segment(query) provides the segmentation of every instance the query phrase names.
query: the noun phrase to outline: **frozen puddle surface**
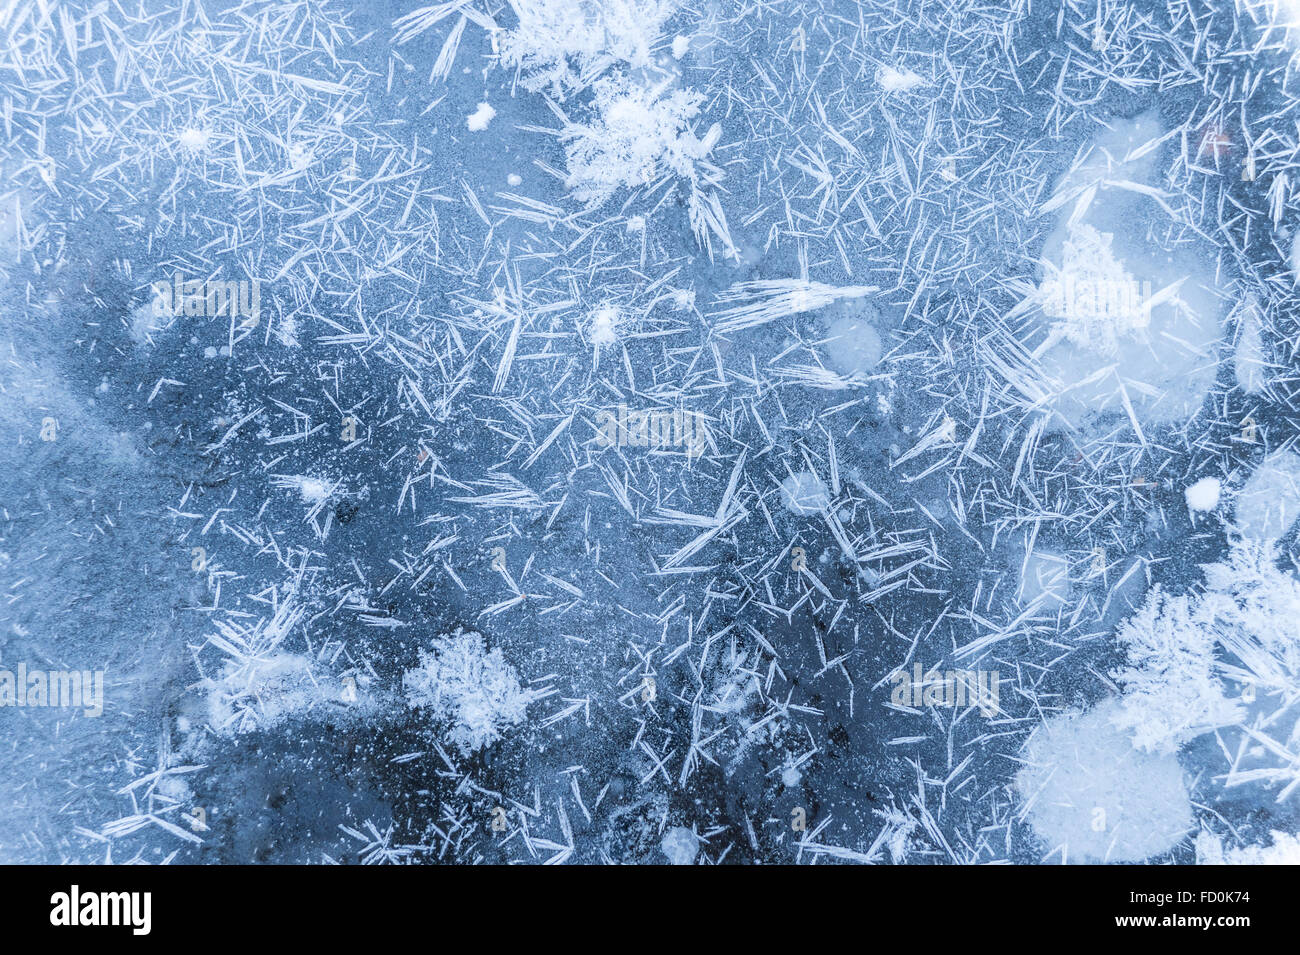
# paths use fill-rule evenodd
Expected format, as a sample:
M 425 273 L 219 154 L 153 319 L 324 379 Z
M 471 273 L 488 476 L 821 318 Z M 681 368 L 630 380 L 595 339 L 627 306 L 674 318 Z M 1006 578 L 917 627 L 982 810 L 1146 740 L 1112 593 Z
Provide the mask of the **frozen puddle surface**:
M 0 648 L 0 861 L 190 863 L 1053 864 L 1104 861 L 1180 864 L 1293 857 L 1300 828 L 1296 381 L 1297 138 L 1293 40 L 1261 5 L 1197 9 L 853 2 L 826 5 L 540 0 L 385 8 L 333 2 L 187 7 L 19 4 L 6 8 L 0 202 Z

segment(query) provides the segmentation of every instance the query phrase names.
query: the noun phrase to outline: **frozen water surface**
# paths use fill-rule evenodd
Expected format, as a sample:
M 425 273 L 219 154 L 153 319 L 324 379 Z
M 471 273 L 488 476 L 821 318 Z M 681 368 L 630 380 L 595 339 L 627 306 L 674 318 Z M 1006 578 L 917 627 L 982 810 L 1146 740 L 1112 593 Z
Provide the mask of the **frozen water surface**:
M 262 1 L 177 5 L 0 3 L 0 427 L 0 725 L 10 742 L 0 780 L 0 862 L 897 864 L 1294 861 L 1300 832 L 1300 612 L 1296 358 L 1300 197 L 1296 12 L 1287 4 L 1093 4 L 531 0 L 369 4 Z

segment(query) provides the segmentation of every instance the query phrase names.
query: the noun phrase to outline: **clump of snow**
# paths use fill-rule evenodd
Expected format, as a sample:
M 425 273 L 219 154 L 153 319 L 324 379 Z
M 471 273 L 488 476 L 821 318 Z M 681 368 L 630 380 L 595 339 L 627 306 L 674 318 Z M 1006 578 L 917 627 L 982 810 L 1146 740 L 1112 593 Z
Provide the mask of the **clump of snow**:
M 373 694 L 366 692 L 370 678 L 367 674 L 342 679 L 322 669 L 311 658 L 282 649 L 284 642 L 306 615 L 296 598 L 280 600 L 271 617 L 249 622 L 250 614 L 240 611 L 215 622 L 219 635 L 209 636 L 209 643 L 227 654 L 214 675 L 204 680 L 209 728 L 219 735 L 230 735 L 272 728 L 291 718 L 308 716 L 327 707 L 335 717 L 347 713 L 358 715 L 373 710 L 377 702 Z
M 780 486 L 782 501 L 785 507 L 793 513 L 800 516 L 809 516 L 823 512 L 830 504 L 830 496 L 827 487 L 816 474 L 810 471 L 805 471 L 789 476 Z
M 694 308 L 695 304 L 696 292 L 692 289 L 678 289 L 671 292 L 669 298 L 673 308 L 677 311 L 684 311 Z
M 447 738 L 466 756 L 495 742 L 505 730 L 522 722 L 528 705 L 544 693 L 523 689 L 514 669 L 504 658 L 499 647 L 488 651 L 482 634 L 459 630 L 433 640 L 432 649 L 419 651 L 420 666 L 405 672 L 403 682 L 408 705 L 448 724 Z
M 1239 492 L 1234 511 L 1235 525 L 1244 537 L 1262 540 L 1276 540 L 1285 534 L 1300 515 L 1300 456 L 1290 451 L 1276 451 L 1264 459 Z
M 271 482 L 273 486 L 297 491 L 304 503 L 315 505 L 326 501 L 334 491 L 334 485 L 320 479 L 308 476 L 289 476 L 275 475 Z
M 1197 481 L 1185 489 L 1185 498 L 1190 511 L 1211 511 L 1218 505 L 1221 494 L 1221 483 L 1219 479 L 1212 477 L 1206 477 Z
M 496 110 L 487 102 L 481 102 L 477 107 L 475 111 L 467 117 L 467 126 L 470 131 L 475 132 L 486 130 L 489 124 L 496 114 Z
M 662 31 L 663 24 L 677 10 L 677 0 L 509 0 L 518 20 L 517 27 L 500 37 L 501 62 L 507 67 L 522 69 L 525 88 L 536 91 L 548 86 L 558 95 L 566 89 L 581 89 L 611 65 L 622 63 L 633 69 L 644 69 L 652 65 L 652 51 Z
M 590 317 L 587 329 L 587 336 L 590 343 L 595 346 L 606 346 L 615 344 L 618 340 L 618 329 L 622 320 L 621 314 L 618 308 L 612 305 L 604 305 L 595 311 Z
M 182 131 L 178 138 L 181 146 L 185 149 L 192 152 L 200 152 L 207 148 L 210 140 L 210 133 L 205 130 L 193 127 L 188 127 Z
M 694 91 L 679 89 L 668 92 L 665 84 L 650 88 L 632 82 L 621 75 L 600 80 L 594 86 L 595 117 L 588 123 L 567 123 L 560 134 L 566 143 L 568 177 L 565 183 L 578 201 L 597 207 L 608 201 L 619 187 L 647 185 L 666 171 L 691 180 L 696 178 L 696 162 L 705 157 L 712 146 L 699 140 L 688 130 L 688 123 L 698 114 L 703 97 Z
M 1109 699 L 1086 712 L 1072 711 L 1050 718 L 1033 732 L 1021 752 L 1025 764 L 1015 777 L 1015 786 L 1028 808 L 1027 817 L 1039 839 L 1049 853 L 1060 851 L 1068 862 L 1137 862 L 1167 852 L 1183 838 L 1193 824 L 1192 809 L 1181 769 L 1174 756 L 1139 752 L 1113 723 L 1118 705 Z
M 699 839 L 690 829 L 683 827 L 672 827 L 663 835 L 660 845 L 662 851 L 672 865 L 693 865 L 699 848 Z
M 679 35 L 673 38 L 671 49 L 672 54 L 675 59 L 680 60 L 688 51 L 690 44 L 690 39 L 684 35 Z
M 293 143 L 288 146 L 287 151 L 290 167 L 294 172 L 301 172 L 308 168 L 314 159 L 313 151 L 303 143 Z
M 1198 836 L 1196 844 L 1196 865 L 1300 865 L 1300 836 L 1274 830 L 1271 834 L 1274 843 L 1270 846 L 1248 846 L 1224 850 L 1222 837 L 1204 829 Z
M 895 92 L 909 90 L 924 83 L 924 79 L 914 72 L 905 68 L 901 69 L 886 65 L 879 68 L 876 74 L 876 81 L 885 92 Z
M 1231 849 L 1224 853 L 1224 863 L 1231 865 L 1300 865 L 1300 836 L 1277 831 L 1272 831 L 1273 844 L 1267 847 L 1249 846 L 1238 849 Z

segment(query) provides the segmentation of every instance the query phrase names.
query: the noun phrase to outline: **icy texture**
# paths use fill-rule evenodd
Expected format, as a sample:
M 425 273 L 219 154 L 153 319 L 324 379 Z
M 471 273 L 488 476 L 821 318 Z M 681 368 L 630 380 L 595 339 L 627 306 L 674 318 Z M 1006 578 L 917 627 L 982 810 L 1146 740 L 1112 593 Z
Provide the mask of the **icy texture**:
M 1242 487 L 1236 498 L 1234 513 L 1235 525 L 1243 536 L 1260 540 L 1275 540 L 1285 534 L 1300 516 L 1300 456 L 1288 451 L 1278 451 L 1263 459 Z
M 783 504 L 791 513 L 801 516 L 808 516 L 820 513 L 829 506 L 830 500 L 828 490 L 819 477 L 811 472 L 802 472 L 788 477 L 782 482 L 780 490 Z
M 1293 36 L 1269 26 L 1267 5 L 1012 4 L 574 0 L 376 4 L 166 4 L 21 3 L 4 8 L 0 226 L 0 685 L 20 665 L 105 670 L 103 714 L 0 703 L 8 756 L 0 776 L 0 860 L 26 862 L 976 864 L 1128 859 L 1175 863 L 1286 858 L 1300 829 L 1300 681 L 1295 247 L 1300 225 Z M 255 282 L 259 321 L 155 309 L 157 282 Z M 943 692 L 896 695 L 897 675 L 999 674 L 997 706 L 969 706 Z M 605 425 L 625 413 L 634 423 L 681 414 L 701 441 L 611 440 Z
M 1173 227 L 1174 221 L 1158 175 L 1158 144 L 1167 132 L 1155 113 L 1146 113 L 1132 120 L 1122 120 L 1100 133 L 1081 161 L 1062 178 L 1045 209 L 1057 209 L 1058 224 L 1043 246 L 1046 274 L 1030 302 L 1042 308 L 1043 335 L 1033 348 L 1053 408 L 1062 424 L 1078 427 L 1101 413 L 1125 415 L 1140 422 L 1186 421 L 1198 412 L 1215 377 L 1215 352 L 1224 312 L 1208 250 L 1195 237 L 1162 248 L 1147 236 Z
M 431 649 L 420 651 L 420 666 L 404 673 L 403 682 L 407 703 L 434 720 L 448 723 L 447 738 L 463 753 L 470 753 L 496 742 L 506 730 L 523 722 L 529 703 L 536 699 L 536 693 L 524 690 L 514 670 L 504 658 L 499 647 L 487 650 L 482 634 L 458 631 L 434 640 Z
M 670 829 L 665 833 L 661 842 L 662 851 L 672 865 L 692 865 L 698 852 L 699 840 L 689 829 L 682 827 L 675 827 Z
M 1103 702 L 1085 713 L 1067 713 L 1051 718 L 1031 735 L 1022 754 L 1025 764 L 1016 777 L 1016 786 L 1029 808 L 1029 819 L 1045 853 L 1073 862 L 1135 862 L 1161 855 L 1173 848 L 1192 826 L 1193 818 L 1181 768 L 1173 756 L 1144 754 L 1133 748 L 1127 737 L 1112 725 L 1116 709 L 1114 702 Z

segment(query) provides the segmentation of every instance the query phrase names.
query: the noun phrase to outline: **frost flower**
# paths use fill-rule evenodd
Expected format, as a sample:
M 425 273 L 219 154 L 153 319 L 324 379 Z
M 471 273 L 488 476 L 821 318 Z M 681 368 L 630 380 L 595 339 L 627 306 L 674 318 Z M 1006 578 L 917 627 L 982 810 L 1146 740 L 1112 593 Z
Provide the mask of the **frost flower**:
M 408 704 L 437 720 L 449 723 L 448 738 L 466 756 L 500 739 L 504 730 L 523 721 L 528 704 L 546 693 L 523 690 L 515 672 L 497 647 L 487 652 L 483 635 L 458 629 L 455 633 L 434 639 L 432 649 L 420 651 L 420 665 L 404 674 L 403 683 Z

